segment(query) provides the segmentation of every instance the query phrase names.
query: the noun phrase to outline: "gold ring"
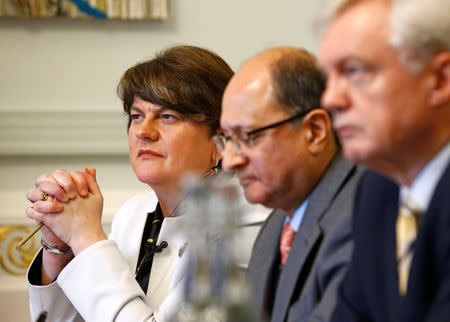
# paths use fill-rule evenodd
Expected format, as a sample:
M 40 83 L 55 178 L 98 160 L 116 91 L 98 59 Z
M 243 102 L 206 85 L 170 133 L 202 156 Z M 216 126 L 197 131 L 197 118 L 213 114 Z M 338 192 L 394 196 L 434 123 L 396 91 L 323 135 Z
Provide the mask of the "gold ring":
M 41 201 L 45 201 L 47 200 L 49 195 L 45 192 L 42 192 L 40 199 Z

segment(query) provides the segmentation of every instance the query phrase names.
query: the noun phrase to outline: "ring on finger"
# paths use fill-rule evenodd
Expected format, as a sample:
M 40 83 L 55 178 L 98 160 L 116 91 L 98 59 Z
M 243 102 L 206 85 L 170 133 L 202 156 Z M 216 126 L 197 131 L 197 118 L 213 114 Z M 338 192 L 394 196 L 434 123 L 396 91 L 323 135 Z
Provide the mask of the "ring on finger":
M 40 199 L 41 201 L 45 201 L 47 200 L 49 195 L 45 192 L 42 192 L 41 197 L 40 195 Z

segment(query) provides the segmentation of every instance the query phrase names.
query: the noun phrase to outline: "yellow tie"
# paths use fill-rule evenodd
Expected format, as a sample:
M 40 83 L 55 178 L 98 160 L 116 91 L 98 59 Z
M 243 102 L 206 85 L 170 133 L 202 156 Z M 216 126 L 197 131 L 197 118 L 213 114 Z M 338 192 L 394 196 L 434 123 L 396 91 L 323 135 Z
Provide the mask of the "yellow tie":
M 406 294 L 408 280 L 411 262 L 412 261 L 414 244 L 417 237 L 417 233 L 420 222 L 421 212 L 412 208 L 410 199 L 406 198 L 405 197 L 400 207 L 396 225 L 397 249 L 398 281 L 399 279 L 399 292 L 402 296 Z

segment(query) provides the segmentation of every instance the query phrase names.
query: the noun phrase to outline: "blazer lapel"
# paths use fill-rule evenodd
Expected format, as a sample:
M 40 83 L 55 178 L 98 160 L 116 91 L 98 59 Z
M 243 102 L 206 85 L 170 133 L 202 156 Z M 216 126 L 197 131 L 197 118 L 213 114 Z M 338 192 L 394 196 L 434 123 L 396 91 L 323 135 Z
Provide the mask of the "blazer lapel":
M 309 230 L 304 234 L 297 234 L 289 254 L 296 254 L 293 256 L 288 256 L 285 266 L 282 270 L 277 288 L 273 312 L 272 317 L 272 321 L 278 321 L 280 322 L 285 320 L 288 312 L 292 297 L 296 289 L 305 261 L 321 237 L 321 230 L 317 224 L 312 224 Z
M 339 154 L 335 156 L 321 179 L 308 198 L 309 202 L 300 226 L 299 230 L 296 235 L 286 263 L 281 274 L 277 289 L 272 317 L 272 322 L 280 322 L 286 319 L 293 296 L 299 283 L 299 279 L 302 279 L 300 287 L 304 286 L 307 276 L 302 276 L 302 271 L 309 256 L 316 251 L 322 236 L 322 231 L 320 227 L 320 221 L 333 200 L 348 177 L 355 168 L 355 166 L 349 163 Z
M 142 237 L 145 224 L 149 207 L 138 207 L 136 208 L 127 209 L 130 216 L 133 216 L 132 220 L 127 221 L 123 220 L 117 223 L 118 229 L 119 231 L 110 235 L 110 239 L 115 240 L 120 250 L 125 257 L 129 265 L 135 270 L 137 265 L 137 261 L 139 255 Z M 120 219 L 124 218 L 123 215 Z
M 385 298 L 378 301 L 385 301 L 387 309 L 389 307 L 386 316 L 389 316 L 391 321 L 395 321 L 398 311 L 401 306 L 401 299 L 399 295 L 397 267 L 396 250 L 396 223 L 399 207 L 399 189 L 395 184 L 391 183 L 384 189 L 386 196 L 386 201 L 384 213 L 380 213 L 380 220 L 385 220 L 381 227 L 384 227 L 384 236 L 378 236 L 383 239 L 384 247 L 379 249 L 383 254 L 380 255 L 384 263 L 382 271 L 374 272 L 374 274 L 381 274 L 373 277 L 379 284 L 381 286 L 383 282 L 386 283 L 382 289 L 386 289 L 388 291 L 378 296 Z
M 261 242 L 256 241 L 252 252 L 252 256 L 248 268 L 247 277 L 250 282 L 252 289 L 253 300 L 258 312 L 267 311 L 267 302 L 269 298 L 270 285 L 272 285 L 272 269 L 279 264 L 274 262 L 279 258 L 279 240 L 285 216 L 284 212 L 275 209 L 270 215 L 261 231 L 262 235 L 258 236 L 258 238 Z

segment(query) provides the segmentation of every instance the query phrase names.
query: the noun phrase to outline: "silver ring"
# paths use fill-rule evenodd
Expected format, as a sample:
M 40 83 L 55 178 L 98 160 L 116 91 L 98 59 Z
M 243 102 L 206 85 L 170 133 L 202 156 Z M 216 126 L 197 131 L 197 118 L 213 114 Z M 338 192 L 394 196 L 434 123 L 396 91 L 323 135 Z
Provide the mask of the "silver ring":
M 45 201 L 47 200 L 49 195 L 45 192 L 42 192 L 40 199 L 41 201 Z

